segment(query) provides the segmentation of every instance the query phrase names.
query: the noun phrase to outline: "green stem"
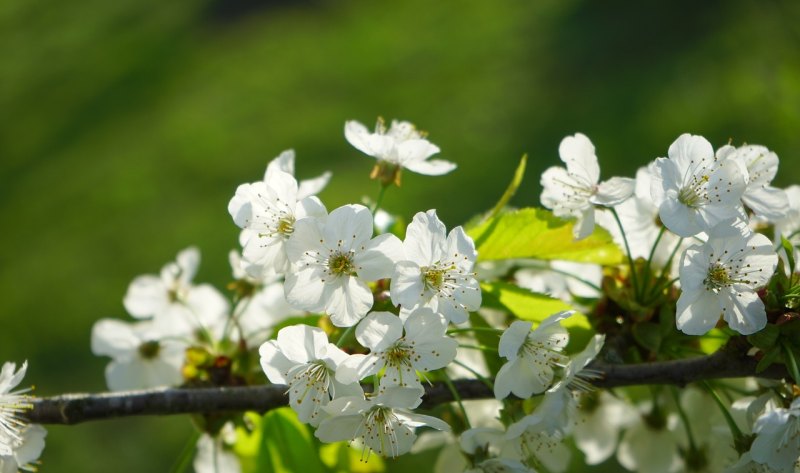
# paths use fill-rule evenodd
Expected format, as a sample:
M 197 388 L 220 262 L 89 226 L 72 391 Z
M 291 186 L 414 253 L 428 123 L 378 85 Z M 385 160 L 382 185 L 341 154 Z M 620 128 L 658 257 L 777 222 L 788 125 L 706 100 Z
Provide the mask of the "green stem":
M 786 341 L 782 341 L 781 346 L 784 352 L 784 356 L 786 360 L 786 364 L 793 379 L 796 384 L 800 383 L 800 371 L 798 368 L 798 364 L 793 352 Z
M 187 443 L 184 447 L 174 465 L 170 470 L 171 473 L 184 473 L 190 465 L 195 452 L 197 442 L 200 436 L 200 432 L 195 430 L 190 437 Z
M 445 373 L 443 377 L 444 382 L 453 396 L 458 405 L 460 410 L 462 413 L 467 429 L 472 429 L 471 424 L 468 415 L 464 406 L 460 395 L 458 391 L 455 387 L 448 375 Z
M 652 261 L 659 243 L 663 236 L 667 228 L 663 226 L 660 229 L 656 239 L 652 246 L 645 265 L 644 273 L 642 285 L 642 291 L 643 293 L 647 292 L 647 285 L 649 282 L 651 269 L 652 265 Z
M 500 334 L 504 332 L 501 330 L 489 327 L 467 327 L 465 328 L 457 328 L 448 330 L 447 333 L 449 335 L 460 333 L 479 332 L 486 332 Z
M 639 300 L 641 294 L 639 293 L 640 289 L 636 270 L 630 249 L 627 237 L 617 212 L 615 208 L 611 207 L 611 212 L 620 230 L 623 240 L 627 255 L 628 262 L 631 272 L 631 277 L 634 293 Z
M 459 344 L 458 347 L 461 348 L 480 350 L 482 351 L 497 352 L 498 350 L 497 348 L 483 345 L 475 345 Z
M 703 381 L 702 385 L 711 396 L 719 408 L 723 415 L 734 439 L 734 444 L 739 445 L 744 436 L 727 408 L 717 392 L 713 388 L 708 381 Z
M 351 332 L 355 329 L 355 324 L 354 326 L 348 327 L 342 334 L 337 341 L 336 345 L 337 347 L 341 347 L 344 343 Z
M 494 389 L 494 383 L 490 379 L 485 377 L 474 369 L 464 363 L 457 360 L 453 360 L 453 363 L 463 368 L 471 373 L 478 379 L 488 386 L 489 388 Z
M 697 451 L 696 443 L 690 427 L 689 419 L 681 405 L 677 390 L 674 386 L 670 391 L 676 405 L 676 408 L 684 426 L 687 434 L 687 438 L 689 445 L 690 451 L 695 452 Z
M 378 196 L 372 209 L 370 210 L 374 217 L 376 211 L 379 209 L 388 186 L 386 185 L 381 184 Z

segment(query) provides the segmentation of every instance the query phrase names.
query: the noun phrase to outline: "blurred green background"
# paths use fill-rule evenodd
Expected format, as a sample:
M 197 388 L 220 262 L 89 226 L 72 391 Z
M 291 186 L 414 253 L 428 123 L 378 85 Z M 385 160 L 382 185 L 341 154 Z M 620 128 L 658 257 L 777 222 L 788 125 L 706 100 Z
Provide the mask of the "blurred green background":
M 405 174 L 402 190 L 391 189 L 384 202 L 387 209 L 408 215 L 434 207 L 450 227 L 495 203 L 523 152 L 531 157 L 525 183 L 514 202 L 520 206 L 538 203 L 540 171 L 557 163 L 560 138 L 581 130 L 596 144 L 604 177 L 634 174 L 635 168 L 661 155 L 681 132 L 701 133 L 717 145 L 748 142 L 767 145 L 783 159 L 777 185 L 800 182 L 800 2 L 752 1 L 593 2 L 577 0 L 429 2 L 199 0 L 172 2 L 148 0 L 0 1 L 0 267 L 0 360 L 30 360 L 29 382 L 39 395 L 104 389 L 103 370 L 107 360 L 93 357 L 88 346 L 91 326 L 99 317 L 126 317 L 121 302 L 128 283 L 137 275 L 156 272 L 188 244 L 199 245 L 205 257 L 198 279 L 222 286 L 230 278 L 226 251 L 237 246 L 237 231 L 225 208 L 237 185 L 261 179 L 266 162 L 288 147 L 297 149 L 299 177 L 310 177 L 330 168 L 335 178 L 322 196 L 329 209 L 376 194 L 376 184 L 367 180 L 372 161 L 347 145 L 342 132 L 345 120 L 357 119 L 371 126 L 378 115 L 415 121 L 460 169 L 439 179 Z M 150 418 L 50 428 L 42 472 L 167 472 L 192 430 L 186 418 Z

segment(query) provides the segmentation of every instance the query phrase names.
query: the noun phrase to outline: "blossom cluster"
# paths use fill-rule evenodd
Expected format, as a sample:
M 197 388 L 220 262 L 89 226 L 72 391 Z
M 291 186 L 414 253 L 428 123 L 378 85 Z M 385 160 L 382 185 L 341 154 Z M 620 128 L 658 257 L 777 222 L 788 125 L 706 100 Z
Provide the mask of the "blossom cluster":
M 781 325 L 796 279 L 792 273 L 800 226 L 798 188 L 773 188 L 778 156 L 760 145 L 712 147 L 702 136 L 680 135 L 664 156 L 637 171 L 635 178 L 615 177 L 602 181 L 593 143 L 583 134 L 565 137 L 558 151 L 566 167 L 550 167 L 541 175 L 541 202 L 554 216 L 572 220 L 574 240 L 609 238 L 628 261 L 597 264 L 584 257 L 533 260 L 523 255 L 479 263 L 478 247 L 470 235 L 478 224 L 448 229 L 434 209 L 419 211 L 406 226 L 382 224 L 404 220 L 380 208 L 380 198 L 329 209 L 319 196 L 333 176 L 328 172 L 307 180 L 295 178 L 295 153 L 288 149 L 267 164 L 263 179 L 239 185 L 228 204 L 228 212 L 239 231 L 240 250 L 232 250 L 230 296 L 210 285 L 195 282 L 200 262 L 199 249 L 188 247 L 156 274 L 136 277 L 122 301 L 133 321 L 102 319 L 92 328 L 92 352 L 112 358 L 105 371 L 108 388 L 118 390 L 171 386 L 239 386 L 269 383 L 285 386 L 289 406 L 322 443 L 347 441 L 363 462 L 374 454 L 391 458 L 435 445 L 440 451 L 437 470 L 565 472 L 576 450 L 592 465 L 612 460 L 630 471 L 747 471 L 747 467 L 791 471 L 800 454 L 798 398 L 791 389 L 747 382 L 678 392 L 654 387 L 650 397 L 624 389 L 603 392 L 593 385 L 603 379 L 602 364 L 676 359 L 698 350 L 698 337 L 715 330 L 719 337 L 754 336 L 770 329 L 775 337 L 747 339 L 757 359 L 789 365 L 792 350 Z M 376 160 L 370 176 L 381 184 L 381 193 L 400 184 L 403 170 L 434 177 L 455 170 L 452 162 L 431 158 L 441 150 L 410 122 L 379 120 L 374 132 L 354 120 L 345 124 L 344 135 L 354 148 Z M 194 465 L 196 472 L 242 471 L 237 444 L 250 427 L 240 417 L 203 419 Z M 7 450 L 21 467 L 37 458 L 21 454 L 20 442 L 42 443 L 38 428 L 23 426 L 14 413 L 25 403 L 19 400 L 1 426 L 9 431 Z M 495 399 L 477 402 L 460 399 L 453 378 L 472 378 L 485 383 Z M 449 386 L 457 402 L 435 411 L 421 410 L 428 385 Z M 526 315 L 495 292 L 487 303 L 486 287 L 534 302 Z M 752 395 L 734 402 L 720 400 L 717 391 Z M 561 309 L 544 313 L 535 306 L 540 301 Z M 503 209 L 490 226 L 502 227 Z M 775 290 L 778 275 L 789 286 Z

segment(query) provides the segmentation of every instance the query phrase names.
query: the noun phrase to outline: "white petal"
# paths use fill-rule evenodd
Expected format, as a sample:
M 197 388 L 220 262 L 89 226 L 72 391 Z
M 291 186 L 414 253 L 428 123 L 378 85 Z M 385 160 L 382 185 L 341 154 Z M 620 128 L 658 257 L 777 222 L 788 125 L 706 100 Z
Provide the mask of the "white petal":
M 433 176 L 437 176 L 446 174 L 457 168 L 456 164 L 445 160 L 433 159 L 428 160 L 409 162 L 403 166 L 413 172 L 424 175 Z
M 415 306 L 419 300 L 424 290 L 424 286 L 420 267 L 415 263 L 411 261 L 401 261 L 395 266 L 391 281 L 391 297 L 392 303 L 409 309 Z
M 592 203 L 605 206 L 614 206 L 626 200 L 633 194 L 635 187 L 635 182 L 632 178 L 614 177 L 606 181 L 601 182 L 598 186 L 596 194 L 590 199 Z
M 737 291 L 737 285 L 734 285 L 730 290 L 729 296 L 722 299 L 723 309 L 723 317 L 728 323 L 729 327 L 743 335 L 750 335 L 766 327 L 767 319 L 764 304 L 755 292 L 746 286 Z
M 594 230 L 594 215 L 595 211 L 593 208 L 589 207 L 579 216 L 573 227 L 573 236 L 576 241 L 586 238 L 592 234 Z
M 123 302 L 125 308 L 130 315 L 137 318 L 147 318 L 153 316 L 167 307 L 169 303 L 167 289 L 160 278 L 152 275 L 144 275 L 136 278 L 129 286 Z
M 718 321 L 722 313 L 720 302 L 718 296 L 711 291 L 701 288 L 691 292 L 687 291 L 683 291 L 676 304 L 676 317 L 677 328 L 688 335 L 702 335 L 706 333 L 714 327 Z
M 259 349 L 261 367 L 270 381 L 275 384 L 287 384 L 288 382 L 286 375 L 290 369 L 294 367 L 297 363 L 290 360 L 280 351 L 277 340 L 271 340 L 261 345 Z
M 372 312 L 361 321 L 356 328 L 356 338 L 363 346 L 368 348 L 374 352 L 381 352 L 401 338 L 403 334 L 403 324 L 397 316 L 388 312 Z
M 284 286 L 285 294 L 287 302 L 295 308 L 315 312 L 322 311 L 325 307 L 324 291 L 327 284 L 322 281 L 324 274 L 321 268 L 312 266 L 298 270 L 294 270 L 287 274 Z
M 587 136 L 577 132 L 574 136 L 565 137 L 561 142 L 559 148 L 559 153 L 561 160 L 567 164 L 568 171 L 573 174 L 578 176 L 583 180 L 592 185 L 598 183 L 600 172 L 598 162 L 595 152 L 595 148 Z
M 95 323 L 92 329 L 91 340 L 91 351 L 96 355 L 105 355 L 114 358 L 129 358 L 142 342 L 136 334 L 132 325 L 115 319 L 102 319 Z
M 790 208 L 788 195 L 784 190 L 769 186 L 756 189 L 752 191 L 748 191 L 743 197 L 744 202 L 756 215 L 764 217 L 773 222 L 785 218 Z
M 299 324 L 282 328 L 278 333 L 277 338 L 278 346 L 283 354 L 290 360 L 300 364 L 304 364 L 320 358 L 324 353 L 323 349 L 327 347 L 328 341 L 325 332 L 319 328 L 306 325 Z
M 394 268 L 395 263 L 404 259 L 403 243 L 393 234 L 386 233 L 378 236 L 372 239 L 362 246 L 362 250 L 357 252 L 354 258 L 354 263 L 357 269 L 357 273 L 360 278 L 368 281 L 372 281 L 390 277 Z
M 686 206 L 678 201 L 677 196 L 668 195 L 659 208 L 659 217 L 668 229 L 678 235 L 685 238 L 693 236 L 705 230 L 702 219 L 700 219 L 697 211 Z
M 406 257 L 410 260 L 422 266 L 426 266 L 431 264 L 442 257 L 445 252 L 444 243 L 447 237 L 445 224 L 439 220 L 435 210 L 429 210 L 426 212 L 418 212 L 406 229 L 406 235 L 403 243 Z
M 500 339 L 498 350 L 499 355 L 511 361 L 517 358 L 519 350 L 531 332 L 532 322 L 520 321 L 515 321 L 505 330 Z
M 337 368 L 335 376 L 336 380 L 344 384 L 349 384 L 356 383 L 368 376 L 375 374 L 384 366 L 382 359 L 373 355 L 353 354 L 344 359 Z
M 323 232 L 325 243 L 336 249 L 337 242 L 341 242 L 342 246 L 340 248 L 344 251 L 357 248 L 365 243 L 372 237 L 373 229 L 373 218 L 369 210 L 362 205 L 354 204 L 350 204 L 338 208 L 332 211 L 329 215 L 325 224 Z
M 330 315 L 332 323 L 338 327 L 348 327 L 354 325 L 366 315 L 373 303 L 373 295 L 366 283 L 355 277 L 344 276 L 337 284 L 327 284 L 323 293 L 323 299 L 325 299 L 325 311 Z

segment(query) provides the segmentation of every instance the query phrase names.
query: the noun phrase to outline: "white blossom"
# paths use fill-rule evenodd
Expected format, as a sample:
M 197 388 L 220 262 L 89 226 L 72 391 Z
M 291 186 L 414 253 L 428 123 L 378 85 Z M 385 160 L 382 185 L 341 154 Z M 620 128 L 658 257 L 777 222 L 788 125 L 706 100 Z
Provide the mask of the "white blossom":
M 320 410 L 334 398 L 344 396 L 353 396 L 362 393 L 359 383 L 341 383 L 335 379 L 335 373 L 340 363 L 346 358 L 347 354 L 328 341 L 327 336 L 321 329 L 304 325 L 294 325 L 280 329 L 276 339 L 267 342 L 260 346 L 261 366 L 271 383 L 288 385 L 289 404 L 297 413 L 301 421 L 316 426 L 320 421 Z
M 477 253 L 473 242 L 460 226 L 453 229 L 447 235 L 445 226 L 438 218 L 434 209 L 424 213 L 419 211 L 408 226 L 403 246 L 405 258 L 395 266 L 392 278 L 391 293 L 392 303 L 401 306 L 403 319 L 407 316 L 407 312 L 419 307 L 427 307 L 440 314 L 453 323 L 462 323 L 467 320 L 469 311 L 476 311 L 481 305 L 481 296 L 480 287 L 473 271 Z
M 600 464 L 612 456 L 616 451 L 621 431 L 632 424 L 637 416 L 633 406 L 605 391 L 595 391 L 595 392 L 583 394 L 578 412 L 578 418 L 573 433 L 576 445 L 584 454 L 586 463 L 590 465 Z
M 450 431 L 449 425 L 438 418 L 414 413 L 410 411 L 418 406 L 421 402 L 422 389 L 397 387 L 392 387 L 370 399 L 355 396 L 338 398 L 330 403 L 325 409 L 329 417 L 322 421 L 315 433 L 316 437 L 327 443 L 346 440 L 350 441 L 358 439 L 365 445 L 362 460 L 366 461 L 369 456 L 369 450 L 385 457 L 396 457 L 409 451 L 416 437 L 415 428 L 425 426 L 439 430 Z
M 15 450 L 23 440 L 22 432 L 26 429 L 26 425 L 20 415 L 32 406 L 29 398 L 25 393 L 31 389 L 14 390 L 22 380 L 27 370 L 27 362 L 23 363 L 19 370 L 16 370 L 16 364 L 11 362 L 5 362 L 0 371 L 0 456 L 12 456 Z
M 616 177 L 604 182 L 599 181 L 600 171 L 594 147 L 589 138 L 579 132 L 563 139 L 559 147 L 559 155 L 567 167 L 550 167 L 542 174 L 540 182 L 543 188 L 540 200 L 545 207 L 552 209 L 554 214 L 561 217 L 575 217 L 577 220 L 573 228 L 573 234 L 576 239 L 586 238 L 593 232 L 595 219 L 594 205 L 613 206 L 627 199 L 634 192 L 634 183 L 632 179 Z
M 348 121 L 345 125 L 345 137 L 350 144 L 360 151 L 378 160 L 400 168 L 404 168 L 416 173 L 426 175 L 441 175 L 449 173 L 456 168 L 455 164 L 447 161 L 429 158 L 440 151 L 438 147 L 423 138 L 423 134 L 416 130 L 413 124 L 403 121 L 393 121 L 388 131 L 380 118 L 373 134 L 364 125 L 356 121 Z
M 389 277 L 396 261 L 403 259 L 402 242 L 393 234 L 382 234 L 372 239 L 373 221 L 370 211 L 362 205 L 347 205 L 333 210 L 325 221 L 317 219 L 303 219 L 296 222 L 294 236 L 287 242 L 287 251 L 294 268 L 286 276 L 285 288 L 287 299 L 295 308 L 329 314 L 334 325 L 342 327 L 352 326 L 367 314 L 373 303 L 373 295 L 366 282 Z
M 285 159 L 278 157 L 268 166 L 263 181 L 240 185 L 228 205 L 228 210 L 236 224 L 243 229 L 239 239 L 243 247 L 243 257 L 248 263 L 247 272 L 254 275 L 265 274 L 285 274 L 289 269 L 289 261 L 286 254 L 286 242 L 292 237 L 296 220 L 308 217 L 323 217 L 327 211 L 321 201 L 313 195 L 304 196 L 293 174 L 283 169 L 293 170 L 293 164 L 288 166 Z M 317 185 L 312 191 L 322 187 Z
M 677 432 L 679 421 L 677 415 L 673 414 L 653 413 L 650 404 L 643 404 L 641 408 L 642 413 L 636 417 L 634 422 L 625 430 L 616 453 L 616 459 L 622 466 L 631 471 L 639 473 L 675 473 L 681 470 L 683 464 L 679 452 L 679 440 L 681 434 Z
M 428 309 L 420 309 L 415 311 L 403 322 L 394 314 L 387 312 L 373 312 L 363 319 L 356 328 L 356 339 L 365 347 L 371 349 L 368 355 L 353 354 L 343 362 L 337 371 L 337 379 L 342 382 L 356 382 L 385 368 L 381 377 L 380 386 L 381 391 L 393 386 L 423 388 L 416 371 L 427 372 L 445 367 L 455 358 L 458 342 L 446 335 L 446 324 L 442 318 Z
M 27 425 L 21 431 L 21 440 L 16 444 L 12 453 L 8 455 L 0 454 L 0 473 L 18 473 L 20 470 L 33 472 L 38 471 L 36 464 L 45 446 L 45 439 L 47 432 L 44 427 L 37 425 Z
M 754 462 L 766 465 L 779 472 L 790 473 L 795 470 L 795 464 L 800 456 L 800 398 L 793 400 L 789 408 L 778 408 L 765 412 L 756 420 L 753 431 L 756 435 L 749 452 L 751 457 Z
M 777 155 L 763 146 L 757 145 L 746 145 L 730 151 L 728 155 L 729 159 L 737 159 L 747 170 L 748 177 L 746 187 L 742 197 L 744 204 L 753 211 L 756 216 L 762 217 L 772 222 L 784 218 L 789 206 L 788 196 L 784 190 L 773 187 L 771 183 L 777 173 L 779 161 Z
M 242 471 L 241 463 L 237 455 L 233 452 L 232 448 L 236 441 L 236 431 L 232 422 L 227 422 L 216 436 L 205 433 L 200 437 L 197 443 L 195 457 L 193 462 L 193 466 L 195 473 L 238 473 Z
M 520 398 L 530 398 L 533 394 L 543 392 L 549 388 L 554 378 L 554 368 L 566 365 L 568 357 L 562 353 L 569 339 L 568 333 L 558 322 L 572 315 L 573 311 L 564 311 L 552 315 L 543 321 L 535 330 L 531 332 L 532 322 L 514 321 L 500 338 L 498 353 L 508 360 L 500 369 L 495 380 L 494 391 L 496 399 L 504 399 L 511 393 Z
M 191 335 L 198 329 L 207 329 L 223 323 L 227 317 L 229 306 L 227 299 L 209 284 L 193 285 L 192 281 L 200 264 L 200 254 L 196 247 L 189 247 L 178 254 L 176 262 L 169 263 L 163 267 L 159 275 L 145 275 L 137 277 L 130 285 L 123 301 L 126 309 L 133 317 L 142 319 L 153 318 L 156 330 L 165 335 L 184 336 Z
M 724 222 L 713 228 L 706 243 L 689 247 L 683 254 L 680 271 L 680 279 L 682 291 L 676 307 L 676 320 L 678 329 L 690 335 L 702 335 L 714 327 L 721 315 L 731 328 L 744 335 L 755 333 L 766 325 L 766 315 L 764 305 L 755 290 L 766 284 L 776 268 L 777 256 L 769 239 L 759 233 L 753 233 L 741 223 Z
M 729 146 L 721 148 L 716 155 L 711 145 L 704 137 L 687 134 L 682 135 L 669 147 L 668 158 L 658 158 L 655 165 L 651 191 L 652 200 L 659 208 L 659 215 L 664 225 L 673 232 L 682 237 L 690 237 L 707 230 L 723 220 L 741 216 L 743 212 L 740 201 L 746 186 L 746 171 L 739 162 L 728 158 L 733 148 Z
M 91 337 L 91 350 L 96 355 L 108 356 L 112 358 L 105 371 L 106 382 L 110 390 L 116 391 L 178 385 L 183 381 L 181 370 L 184 361 L 187 344 L 174 338 L 163 338 L 150 320 L 132 324 L 112 319 L 100 319 L 93 327 Z

